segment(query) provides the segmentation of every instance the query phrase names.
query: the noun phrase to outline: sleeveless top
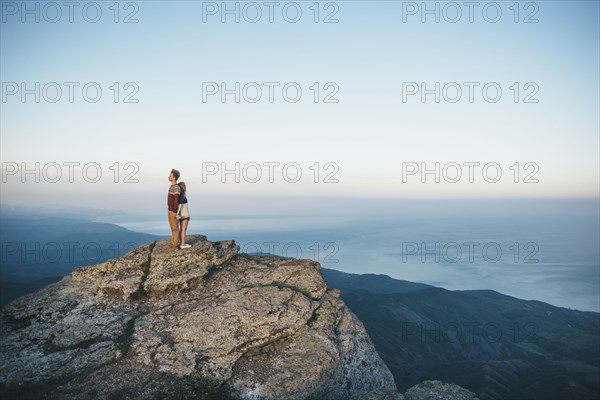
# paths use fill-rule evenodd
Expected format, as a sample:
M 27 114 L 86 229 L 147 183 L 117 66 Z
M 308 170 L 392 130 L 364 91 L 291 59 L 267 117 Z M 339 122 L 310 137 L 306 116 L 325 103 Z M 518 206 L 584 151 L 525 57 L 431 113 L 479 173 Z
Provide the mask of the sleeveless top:
M 179 204 L 187 204 L 188 200 L 187 201 L 186 193 L 182 191 L 180 194 L 179 199 Z

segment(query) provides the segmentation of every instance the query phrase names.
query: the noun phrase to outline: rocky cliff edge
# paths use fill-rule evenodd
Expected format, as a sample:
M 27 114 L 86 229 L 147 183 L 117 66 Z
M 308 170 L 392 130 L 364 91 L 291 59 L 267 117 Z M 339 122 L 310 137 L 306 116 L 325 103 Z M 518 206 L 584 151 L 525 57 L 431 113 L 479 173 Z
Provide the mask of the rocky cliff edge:
M 210 242 L 202 234 L 189 237 L 190 249 L 170 250 L 168 240 L 160 240 L 141 246 L 118 258 L 91 266 L 78 268 L 60 281 L 10 303 L 2 311 L 0 333 L 0 387 L 5 395 L 29 393 L 59 398 L 185 398 L 186 393 L 219 393 L 219 398 L 268 399 L 356 399 L 375 392 L 395 392 L 396 388 L 392 375 L 377 353 L 362 324 L 339 298 L 339 291 L 327 287 L 317 262 L 244 255 L 234 241 Z

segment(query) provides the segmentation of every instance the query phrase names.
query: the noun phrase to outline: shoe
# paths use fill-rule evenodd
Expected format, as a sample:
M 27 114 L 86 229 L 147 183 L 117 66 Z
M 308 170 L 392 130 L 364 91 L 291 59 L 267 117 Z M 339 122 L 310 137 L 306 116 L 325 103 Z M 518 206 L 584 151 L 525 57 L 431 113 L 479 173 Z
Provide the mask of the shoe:
M 192 246 L 189 244 L 185 244 L 181 246 L 180 245 L 180 249 L 190 248 Z

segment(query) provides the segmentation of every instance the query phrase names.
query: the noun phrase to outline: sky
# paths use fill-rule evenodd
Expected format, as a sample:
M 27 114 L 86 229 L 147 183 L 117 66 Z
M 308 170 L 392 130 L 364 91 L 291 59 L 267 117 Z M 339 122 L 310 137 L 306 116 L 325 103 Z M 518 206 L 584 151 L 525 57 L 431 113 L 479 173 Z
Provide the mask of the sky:
M 112 1 L 76 2 L 71 10 L 62 2 L 1 2 L 0 40 L 2 204 L 45 204 L 82 205 L 131 212 L 164 210 L 168 172 L 179 168 L 191 194 L 206 199 L 209 208 L 251 197 L 262 208 L 286 211 L 280 198 L 377 198 L 394 199 L 599 197 L 599 1 L 476 2 L 472 10 L 461 2 L 340 1 L 254 2 L 146 1 L 116 3 Z M 439 175 L 421 174 L 438 166 Z
M 600 202 L 599 1 L 479 1 L 475 2 L 347 1 L 128 1 L 0 1 L 0 201 L 3 215 L 25 215 L 43 210 L 57 216 L 69 212 L 147 232 L 168 235 L 165 213 L 169 171 L 176 167 L 187 185 L 192 219 L 189 232 L 234 239 L 240 243 L 299 242 L 307 254 L 334 241 L 339 248 L 339 263 L 322 265 L 355 273 L 373 272 L 454 289 L 490 288 L 508 294 L 586 310 L 598 310 L 598 247 Z M 524 255 L 530 242 L 538 244 L 540 264 L 500 263 L 398 265 L 400 242 L 502 241 L 508 256 L 517 241 Z

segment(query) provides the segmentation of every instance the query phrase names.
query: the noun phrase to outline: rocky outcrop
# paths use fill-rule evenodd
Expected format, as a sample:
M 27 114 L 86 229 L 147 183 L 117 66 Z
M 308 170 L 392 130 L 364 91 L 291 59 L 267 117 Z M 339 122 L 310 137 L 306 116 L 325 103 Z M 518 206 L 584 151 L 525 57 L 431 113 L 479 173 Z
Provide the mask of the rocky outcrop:
M 479 400 L 475 394 L 453 383 L 446 383 L 435 380 L 422 382 L 409 388 L 404 395 L 394 390 L 378 389 L 362 396 L 359 400 Z
M 357 399 L 376 390 L 396 391 L 392 375 L 377 353 L 362 324 L 339 298 L 339 291 L 328 288 L 315 261 L 241 255 L 234 241 L 211 242 L 201 235 L 190 236 L 191 249 L 171 250 L 166 240 L 143 245 L 116 259 L 92 266 L 78 268 L 60 281 L 34 293 L 15 300 L 2 310 L 0 334 L 0 384 L 5 395 L 36 391 L 55 398 L 101 398 L 112 397 L 135 398 L 172 397 L 173 393 L 183 390 L 200 391 L 215 386 L 243 399 Z
M 362 396 L 359 400 L 405 400 L 404 396 L 400 393 L 394 390 L 378 389 Z
M 477 396 L 473 393 L 455 384 L 434 380 L 430 381 L 425 381 L 408 389 L 404 395 L 404 400 L 437 400 L 441 399 L 450 400 L 478 400 Z

